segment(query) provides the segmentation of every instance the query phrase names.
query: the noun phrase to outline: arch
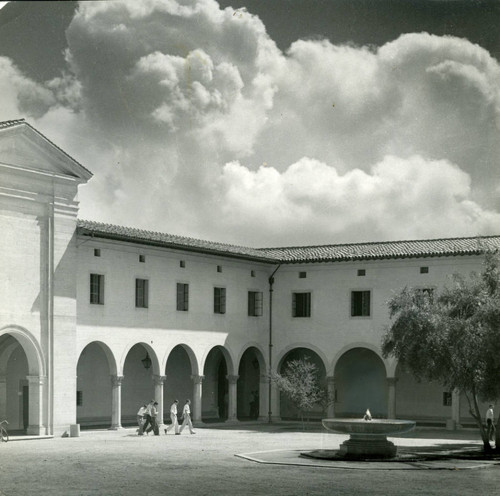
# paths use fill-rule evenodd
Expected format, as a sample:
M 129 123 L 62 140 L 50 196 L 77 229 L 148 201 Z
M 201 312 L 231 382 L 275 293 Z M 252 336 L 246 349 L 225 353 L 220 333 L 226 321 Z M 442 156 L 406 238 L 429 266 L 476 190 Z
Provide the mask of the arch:
M 162 370 L 166 370 L 167 364 L 171 354 L 176 348 L 182 348 L 186 353 L 189 359 L 191 368 L 191 375 L 199 375 L 200 367 L 196 356 L 192 348 L 188 345 L 184 343 L 180 343 L 173 346 L 166 352 L 162 361 Z
M 204 421 L 224 421 L 228 418 L 229 410 L 229 377 L 234 377 L 234 363 L 228 350 L 223 345 L 216 345 L 211 348 L 203 359 L 203 376 L 202 417 Z
M 374 417 L 385 418 L 388 413 L 387 407 L 388 389 L 385 364 L 378 354 L 374 350 L 364 347 L 354 347 L 347 350 L 336 362 L 334 372 L 335 394 L 335 416 L 360 418 L 368 408 Z
M 201 362 L 200 366 L 200 370 L 204 370 L 207 360 L 211 352 L 216 349 L 219 349 L 222 353 L 226 361 L 228 371 L 228 375 L 235 375 L 235 368 L 234 366 L 235 362 L 228 348 L 223 345 L 215 345 L 210 348 L 204 355 Z
M 287 350 L 286 354 L 282 355 L 277 365 L 277 372 L 282 375 L 286 370 L 287 363 L 292 360 L 306 360 L 316 366 L 316 373 L 317 385 L 321 390 L 326 390 L 326 372 L 327 370 L 325 357 L 316 352 L 315 347 L 304 345 L 302 346 L 294 346 Z M 281 419 L 292 419 L 297 420 L 302 415 L 309 418 L 323 418 L 326 412 L 324 406 L 319 404 L 314 405 L 311 410 L 301 412 L 296 404 L 284 393 L 280 391 L 279 396 L 279 410 Z
M 364 342 L 358 341 L 360 342 L 353 342 L 343 347 L 334 357 L 332 361 L 331 367 L 332 375 L 334 372 L 338 361 L 344 354 L 353 349 L 360 348 L 364 348 L 370 350 L 377 355 L 379 359 L 383 362 L 386 374 L 386 376 L 389 368 L 388 360 L 387 362 L 382 356 L 380 347 L 378 347 L 370 343 Z
M 259 362 L 259 366 L 262 370 L 266 370 L 267 365 L 265 357 L 265 353 L 260 343 L 254 342 L 250 342 L 243 346 L 237 358 L 238 369 L 239 369 L 239 365 L 243 356 L 247 350 L 251 348 L 255 348 L 259 352 L 256 357 Z
M 315 353 L 321 360 L 327 374 L 328 374 L 328 360 L 326 356 L 322 350 L 316 346 L 309 343 L 302 342 L 299 342 L 289 345 L 281 350 L 279 354 L 275 363 L 275 368 L 274 372 L 279 372 L 283 360 L 292 350 L 300 348 L 304 349 L 308 349 Z
M 236 408 L 236 417 L 240 420 L 254 420 L 259 419 L 261 406 L 261 399 L 265 397 L 265 391 L 263 387 L 262 377 L 266 370 L 266 365 L 262 351 L 259 345 L 255 345 L 247 344 L 238 359 L 238 370 Z
M 23 349 L 26 355 L 28 363 L 29 375 L 34 376 L 46 376 L 46 364 L 42 350 L 36 338 L 26 329 L 20 326 L 14 325 L 10 325 L 8 326 L 4 326 L 0 331 L 0 338 L 5 335 L 10 335 L 18 341 Z
M 110 374 L 116 375 L 117 373 L 118 366 L 116 358 L 113 352 L 109 346 L 102 341 L 96 340 L 95 341 L 91 341 L 85 344 L 77 354 L 78 358 L 76 366 L 78 366 L 78 363 L 82 354 L 89 346 L 93 345 L 97 345 L 104 353 L 107 359 L 108 364 L 109 368 Z
M 124 365 L 130 350 L 134 347 L 138 345 L 142 345 L 145 349 L 151 360 L 152 373 L 156 375 L 161 375 L 160 363 L 156 352 L 154 348 L 149 344 L 142 341 L 138 341 L 134 342 L 128 342 L 120 358 L 118 370 L 118 375 L 123 375 Z

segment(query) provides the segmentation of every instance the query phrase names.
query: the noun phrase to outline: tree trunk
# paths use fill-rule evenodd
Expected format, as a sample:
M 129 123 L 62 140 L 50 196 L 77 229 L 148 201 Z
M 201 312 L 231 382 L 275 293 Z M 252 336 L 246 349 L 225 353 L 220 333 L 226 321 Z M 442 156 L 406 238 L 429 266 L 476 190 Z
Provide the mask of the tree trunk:
M 480 412 L 476 394 L 472 393 L 472 399 L 473 405 L 469 405 L 474 407 L 474 412 L 471 411 L 478 425 L 481 436 L 483 443 L 483 448 L 485 452 L 491 452 L 491 446 L 487 435 L 487 431 L 483 422 L 483 420 Z

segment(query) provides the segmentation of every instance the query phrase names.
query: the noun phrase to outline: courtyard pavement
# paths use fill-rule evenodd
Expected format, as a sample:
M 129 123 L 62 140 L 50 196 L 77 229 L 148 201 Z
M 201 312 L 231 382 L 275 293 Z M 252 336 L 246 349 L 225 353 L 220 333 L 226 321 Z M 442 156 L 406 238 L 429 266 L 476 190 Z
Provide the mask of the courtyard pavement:
M 85 495 L 122 496 L 147 494 L 204 495 L 230 496 L 245 495 L 397 495 L 478 495 L 487 496 L 497 494 L 500 480 L 500 457 L 485 459 L 481 455 L 482 445 L 475 430 L 450 431 L 420 428 L 399 438 L 389 438 L 398 446 L 399 462 L 372 462 L 332 461 L 304 458 L 302 452 L 336 449 L 348 436 L 328 433 L 318 424 L 309 424 L 304 431 L 298 423 L 264 424 L 252 423 L 239 423 L 235 425 L 210 424 L 197 427 L 195 436 L 184 430 L 183 435 L 137 436 L 134 427 L 117 430 L 83 430 L 79 437 L 34 439 L 13 437 L 11 442 L 0 445 L 0 496 L 47 495 L 62 496 Z

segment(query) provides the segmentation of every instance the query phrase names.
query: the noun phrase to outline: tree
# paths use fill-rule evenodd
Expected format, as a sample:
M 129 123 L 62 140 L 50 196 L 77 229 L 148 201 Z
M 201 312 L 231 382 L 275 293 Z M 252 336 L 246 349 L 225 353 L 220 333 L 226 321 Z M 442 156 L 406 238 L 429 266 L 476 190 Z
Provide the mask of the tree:
M 315 405 L 323 404 L 327 393 L 321 387 L 319 383 L 318 372 L 316 365 L 308 361 L 307 356 L 303 359 L 292 360 L 287 363 L 283 374 L 271 373 L 271 380 L 275 383 L 276 387 L 288 397 L 297 409 L 304 429 L 304 413 L 313 409 Z
M 439 381 L 451 390 L 456 389 L 464 392 L 469 404 L 469 410 L 478 425 L 485 451 L 491 450 L 483 420 L 483 413 L 479 409 L 479 400 L 494 400 L 500 397 L 500 281 L 499 260 L 496 253 L 486 253 L 481 274 L 472 273 L 468 279 L 458 274 L 453 276 L 451 286 L 446 286 L 439 294 L 406 287 L 388 301 L 391 323 L 382 341 L 382 349 L 384 357 L 392 355 L 419 380 Z M 495 445 L 497 452 L 500 448 L 500 415 L 497 424 Z

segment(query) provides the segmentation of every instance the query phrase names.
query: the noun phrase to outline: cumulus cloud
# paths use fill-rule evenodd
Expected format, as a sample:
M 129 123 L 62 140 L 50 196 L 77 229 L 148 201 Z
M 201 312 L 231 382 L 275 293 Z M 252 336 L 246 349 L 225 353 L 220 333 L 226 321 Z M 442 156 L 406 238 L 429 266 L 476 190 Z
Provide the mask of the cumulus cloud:
M 223 9 L 213 0 L 118 0 L 111 2 L 81 2 L 67 33 L 66 65 L 60 77 L 39 86 L 22 75 L 9 60 L 0 58 L 0 101 L 6 105 L 0 112 L 6 119 L 23 113 L 42 131 L 96 174 L 81 191 L 81 217 L 248 245 L 323 243 L 497 233 L 499 229 L 500 111 L 500 64 L 483 49 L 463 39 L 409 33 L 380 47 L 335 46 L 327 40 L 296 40 L 285 54 L 279 50 L 258 18 L 243 10 Z

